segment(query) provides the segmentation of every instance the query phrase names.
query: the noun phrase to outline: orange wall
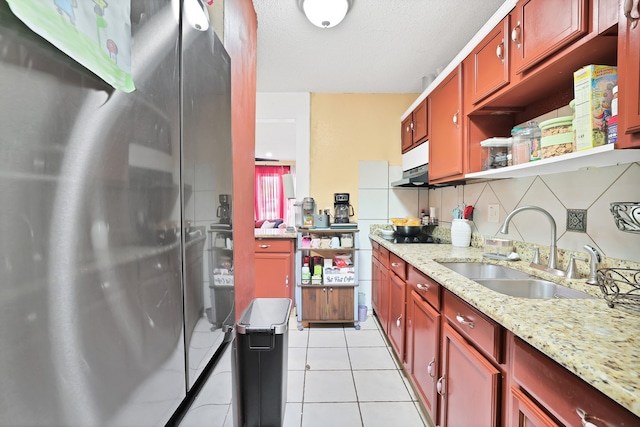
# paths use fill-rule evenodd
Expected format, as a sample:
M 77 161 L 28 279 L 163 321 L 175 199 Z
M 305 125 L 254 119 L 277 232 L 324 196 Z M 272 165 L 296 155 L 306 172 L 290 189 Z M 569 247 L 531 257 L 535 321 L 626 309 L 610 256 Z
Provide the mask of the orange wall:
M 401 165 L 400 142 L 400 118 L 416 98 L 418 94 L 345 94 L 311 93 L 310 168 L 310 194 L 315 200 L 319 209 L 330 208 L 333 214 L 334 193 L 346 192 L 350 194 L 350 201 L 357 215 L 352 220 L 357 220 L 358 194 L 358 160 L 388 160 L 390 165 Z
M 253 298 L 255 291 L 254 256 L 253 250 L 254 236 L 253 202 L 254 194 L 254 166 L 256 99 L 257 21 L 256 14 L 251 0 L 224 0 L 224 45 L 231 58 L 233 164 L 233 191 L 234 195 L 233 206 L 234 250 L 236 313 L 237 320 Z

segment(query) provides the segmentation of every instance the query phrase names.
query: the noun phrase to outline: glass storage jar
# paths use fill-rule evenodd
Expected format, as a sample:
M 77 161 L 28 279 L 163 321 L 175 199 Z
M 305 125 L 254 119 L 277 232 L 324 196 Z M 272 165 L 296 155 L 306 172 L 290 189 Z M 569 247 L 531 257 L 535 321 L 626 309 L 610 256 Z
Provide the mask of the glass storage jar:
M 574 133 L 572 124 L 573 120 L 573 116 L 564 116 L 544 121 L 540 125 L 542 132 L 541 144 L 542 146 L 542 158 L 544 159 L 570 153 L 574 151 Z
M 541 135 L 541 131 L 537 121 L 532 120 L 523 125 L 512 129 L 512 136 L 515 144 L 523 140 L 527 140 L 530 151 L 529 161 L 541 160 L 541 147 L 540 143 Z

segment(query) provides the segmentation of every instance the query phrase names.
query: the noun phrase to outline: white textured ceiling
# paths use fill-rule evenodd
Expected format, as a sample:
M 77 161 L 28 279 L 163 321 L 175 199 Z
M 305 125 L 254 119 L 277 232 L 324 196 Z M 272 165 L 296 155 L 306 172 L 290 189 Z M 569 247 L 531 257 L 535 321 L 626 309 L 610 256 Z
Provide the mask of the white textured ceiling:
M 317 28 L 308 21 L 298 7 L 298 0 L 252 0 L 257 14 L 258 26 L 257 92 L 377 93 L 418 93 L 423 91 L 423 78 L 449 63 L 502 4 L 505 0 L 353 0 L 353 6 L 341 24 L 329 29 Z

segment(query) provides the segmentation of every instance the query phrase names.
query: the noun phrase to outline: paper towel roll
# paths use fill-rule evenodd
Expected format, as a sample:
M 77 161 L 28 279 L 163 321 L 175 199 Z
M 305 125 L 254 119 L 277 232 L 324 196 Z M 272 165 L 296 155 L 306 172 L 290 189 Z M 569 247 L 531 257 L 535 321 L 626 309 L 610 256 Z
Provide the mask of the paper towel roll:
M 286 199 L 295 199 L 295 192 L 294 188 L 293 175 L 291 174 L 284 174 L 286 175 L 282 175 L 283 189 L 284 195 Z

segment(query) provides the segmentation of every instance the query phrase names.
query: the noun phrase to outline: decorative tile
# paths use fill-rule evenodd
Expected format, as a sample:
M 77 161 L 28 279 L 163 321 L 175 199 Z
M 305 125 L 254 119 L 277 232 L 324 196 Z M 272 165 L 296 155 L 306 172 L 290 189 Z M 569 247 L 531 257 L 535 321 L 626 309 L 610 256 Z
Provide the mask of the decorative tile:
M 587 223 L 587 209 L 567 209 L 567 220 L 566 227 L 567 231 L 580 232 L 586 233 Z

